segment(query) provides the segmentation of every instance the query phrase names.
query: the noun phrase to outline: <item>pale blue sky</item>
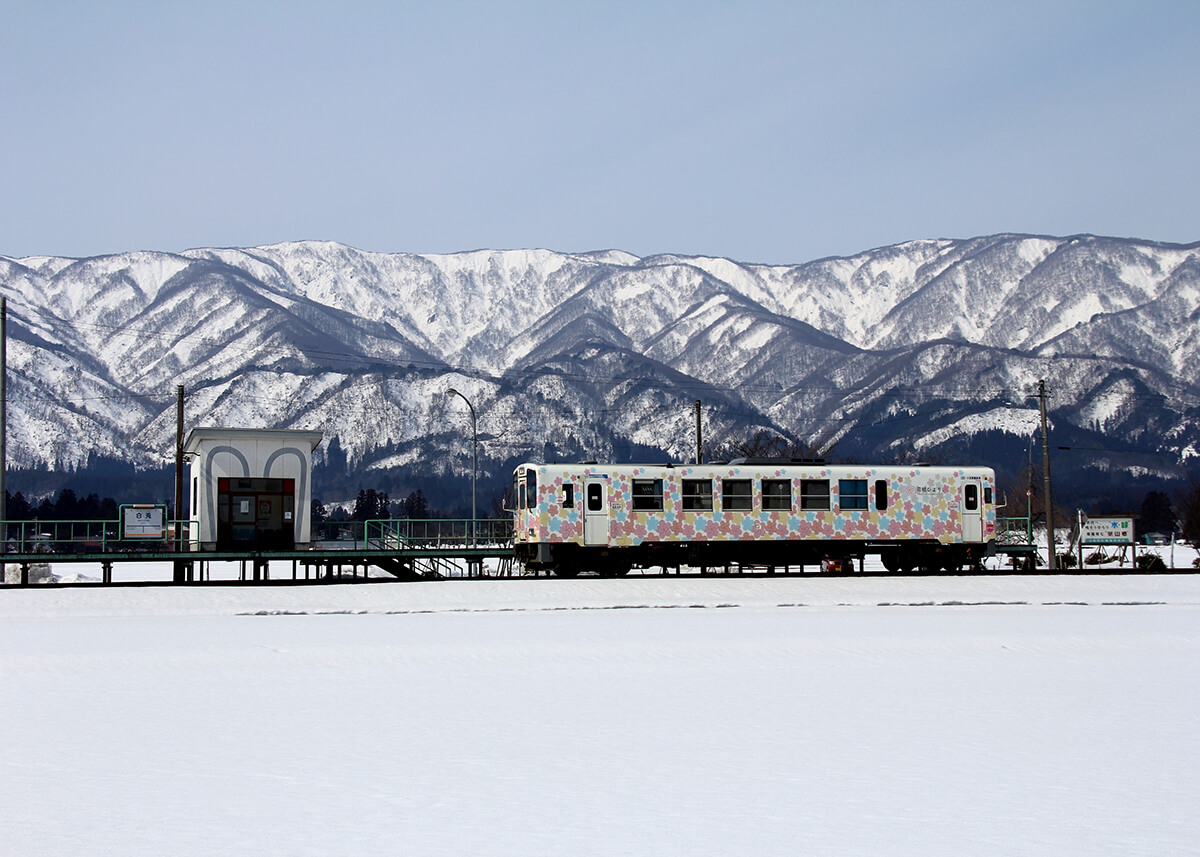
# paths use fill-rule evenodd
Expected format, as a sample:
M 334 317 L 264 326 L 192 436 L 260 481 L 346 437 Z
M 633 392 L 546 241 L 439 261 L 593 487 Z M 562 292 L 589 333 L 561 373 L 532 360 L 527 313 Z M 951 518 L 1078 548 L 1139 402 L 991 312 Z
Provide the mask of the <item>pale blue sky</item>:
M 1200 241 L 1200 3 L 1077 2 L 815 3 L 737 2 L 290 3 L 0 2 L 0 254 L 81 256 L 129 250 L 251 245 L 299 239 L 333 240 L 376 251 L 447 252 L 480 248 L 623 249 L 642 256 L 663 252 L 718 255 L 751 262 L 796 263 L 916 238 L 969 236 L 1004 231 L 1061 234 L 1088 232 L 1175 242 Z

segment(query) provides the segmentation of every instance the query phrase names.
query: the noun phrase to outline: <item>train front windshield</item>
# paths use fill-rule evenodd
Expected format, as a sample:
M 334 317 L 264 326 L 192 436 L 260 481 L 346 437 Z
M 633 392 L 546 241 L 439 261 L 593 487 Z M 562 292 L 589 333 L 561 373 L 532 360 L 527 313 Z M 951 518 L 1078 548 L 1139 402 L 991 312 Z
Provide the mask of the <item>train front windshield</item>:
M 525 511 L 531 509 L 536 503 L 537 492 L 536 471 L 532 468 L 514 471 L 513 493 L 517 511 Z

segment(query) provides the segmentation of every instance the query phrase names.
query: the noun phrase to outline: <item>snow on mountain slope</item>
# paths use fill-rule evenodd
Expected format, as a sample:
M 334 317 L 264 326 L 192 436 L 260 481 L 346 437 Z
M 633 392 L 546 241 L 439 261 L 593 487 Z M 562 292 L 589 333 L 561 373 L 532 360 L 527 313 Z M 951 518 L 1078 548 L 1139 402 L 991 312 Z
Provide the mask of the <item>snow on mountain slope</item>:
M 1048 378 L 1057 422 L 1083 431 L 1112 430 L 1180 456 L 1200 445 L 1194 414 L 1200 391 L 1192 370 L 1200 351 L 1200 248 L 1112 238 L 997 235 L 961 240 L 922 240 L 794 266 L 744 265 L 729 259 L 664 255 L 641 259 L 619 251 L 567 254 L 544 250 L 485 250 L 443 255 L 369 252 L 330 242 L 292 242 L 253 248 L 200 248 L 176 254 L 137 252 L 80 260 L 0 257 L 0 291 L 9 299 L 11 460 L 17 466 L 78 467 L 89 448 L 132 461 L 159 460 L 172 445 L 174 385 L 186 386 L 189 423 L 319 428 L 337 442 L 355 468 L 424 458 L 440 467 L 464 467 L 461 433 L 438 393 L 451 385 L 470 389 L 486 442 L 480 452 L 489 468 L 512 456 L 631 454 L 638 444 L 689 457 L 688 408 L 702 397 L 713 431 L 734 436 L 760 426 L 819 447 L 856 438 L 877 454 L 912 447 L 907 438 L 960 440 L 988 425 L 1016 434 L 1001 412 L 1025 413 L 1037 378 Z M 54 443 L 54 433 L 83 442 Z

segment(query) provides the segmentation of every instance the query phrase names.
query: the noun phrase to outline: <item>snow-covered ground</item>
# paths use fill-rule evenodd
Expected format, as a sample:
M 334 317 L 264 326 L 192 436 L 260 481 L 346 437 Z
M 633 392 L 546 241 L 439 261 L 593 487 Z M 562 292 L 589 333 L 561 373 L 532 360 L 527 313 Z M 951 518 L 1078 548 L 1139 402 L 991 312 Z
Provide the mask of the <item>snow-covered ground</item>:
M 912 578 L 696 578 L 460 581 L 298 587 L 0 588 L 0 839 L 5 854 L 206 855 L 210 854 L 767 855 L 1195 854 L 1200 847 L 1200 729 L 1200 575 Z
M 1112 547 L 1099 550 L 1090 546 L 1083 552 L 1085 571 L 1128 573 L 1137 569 L 1135 556 L 1158 555 L 1167 568 L 1185 570 L 1196 568 L 1200 550 L 1189 544 L 1179 543 L 1165 546 Z M 99 582 L 103 576 L 99 564 L 65 562 L 47 553 L 47 562 L 40 567 L 31 568 L 30 583 L 60 582 L 69 583 Z M 122 561 L 113 563 L 112 580 L 118 583 L 172 581 L 172 564 L 155 561 Z M 204 579 L 214 581 L 235 581 L 247 579 L 253 572 L 251 563 L 231 562 L 205 562 Z M 306 570 L 301 566 L 279 561 L 270 564 L 271 580 L 305 579 Z M 469 570 L 465 561 L 457 560 L 457 570 L 449 567 L 456 561 L 446 560 L 439 570 L 446 576 L 468 576 Z M 996 555 L 983 561 L 987 570 L 993 572 L 1011 569 L 1003 555 Z M 343 575 L 362 574 L 387 579 L 392 577 L 383 571 L 343 566 Z M 1044 530 L 1036 533 L 1036 544 L 1040 554 L 1039 567 L 1045 569 L 1048 554 Z M 20 567 L 11 563 L 5 566 L 5 583 L 20 583 Z M 878 556 L 867 556 L 862 569 L 870 572 L 883 572 L 884 568 Z M 500 575 L 498 560 L 488 560 L 484 566 L 490 576 Z M 1087 561 L 1094 554 L 1104 554 L 1107 561 L 1101 566 Z M 1058 542 L 1060 553 L 1069 548 L 1065 531 Z M 658 575 L 662 570 L 652 567 L 644 573 Z M 818 572 L 816 566 L 807 566 L 806 572 Z M 1070 548 L 1071 557 L 1078 556 L 1078 550 Z M 318 572 L 314 569 L 309 573 L 315 578 Z M 634 577 L 643 573 L 635 569 Z

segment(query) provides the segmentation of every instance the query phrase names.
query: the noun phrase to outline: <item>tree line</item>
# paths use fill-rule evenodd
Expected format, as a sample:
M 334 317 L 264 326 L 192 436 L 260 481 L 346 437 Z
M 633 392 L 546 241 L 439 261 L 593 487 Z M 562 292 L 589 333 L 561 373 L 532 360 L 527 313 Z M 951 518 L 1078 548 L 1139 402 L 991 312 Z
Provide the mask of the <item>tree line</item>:
M 34 505 L 19 491 L 15 494 L 5 491 L 6 501 L 5 518 L 10 521 L 33 520 L 116 520 L 119 516 L 119 507 L 116 501 L 110 497 L 100 498 L 98 494 L 93 493 L 81 498 L 71 488 L 62 488 L 54 499 L 47 497 Z
M 320 499 L 312 499 L 312 520 L 314 524 L 328 522 L 381 520 L 402 518 L 415 519 L 426 519 L 445 516 L 431 507 L 423 492 L 418 488 L 402 500 L 392 501 L 388 493 L 371 488 L 360 490 L 349 512 L 344 506 L 338 506 L 331 510 L 324 505 Z

